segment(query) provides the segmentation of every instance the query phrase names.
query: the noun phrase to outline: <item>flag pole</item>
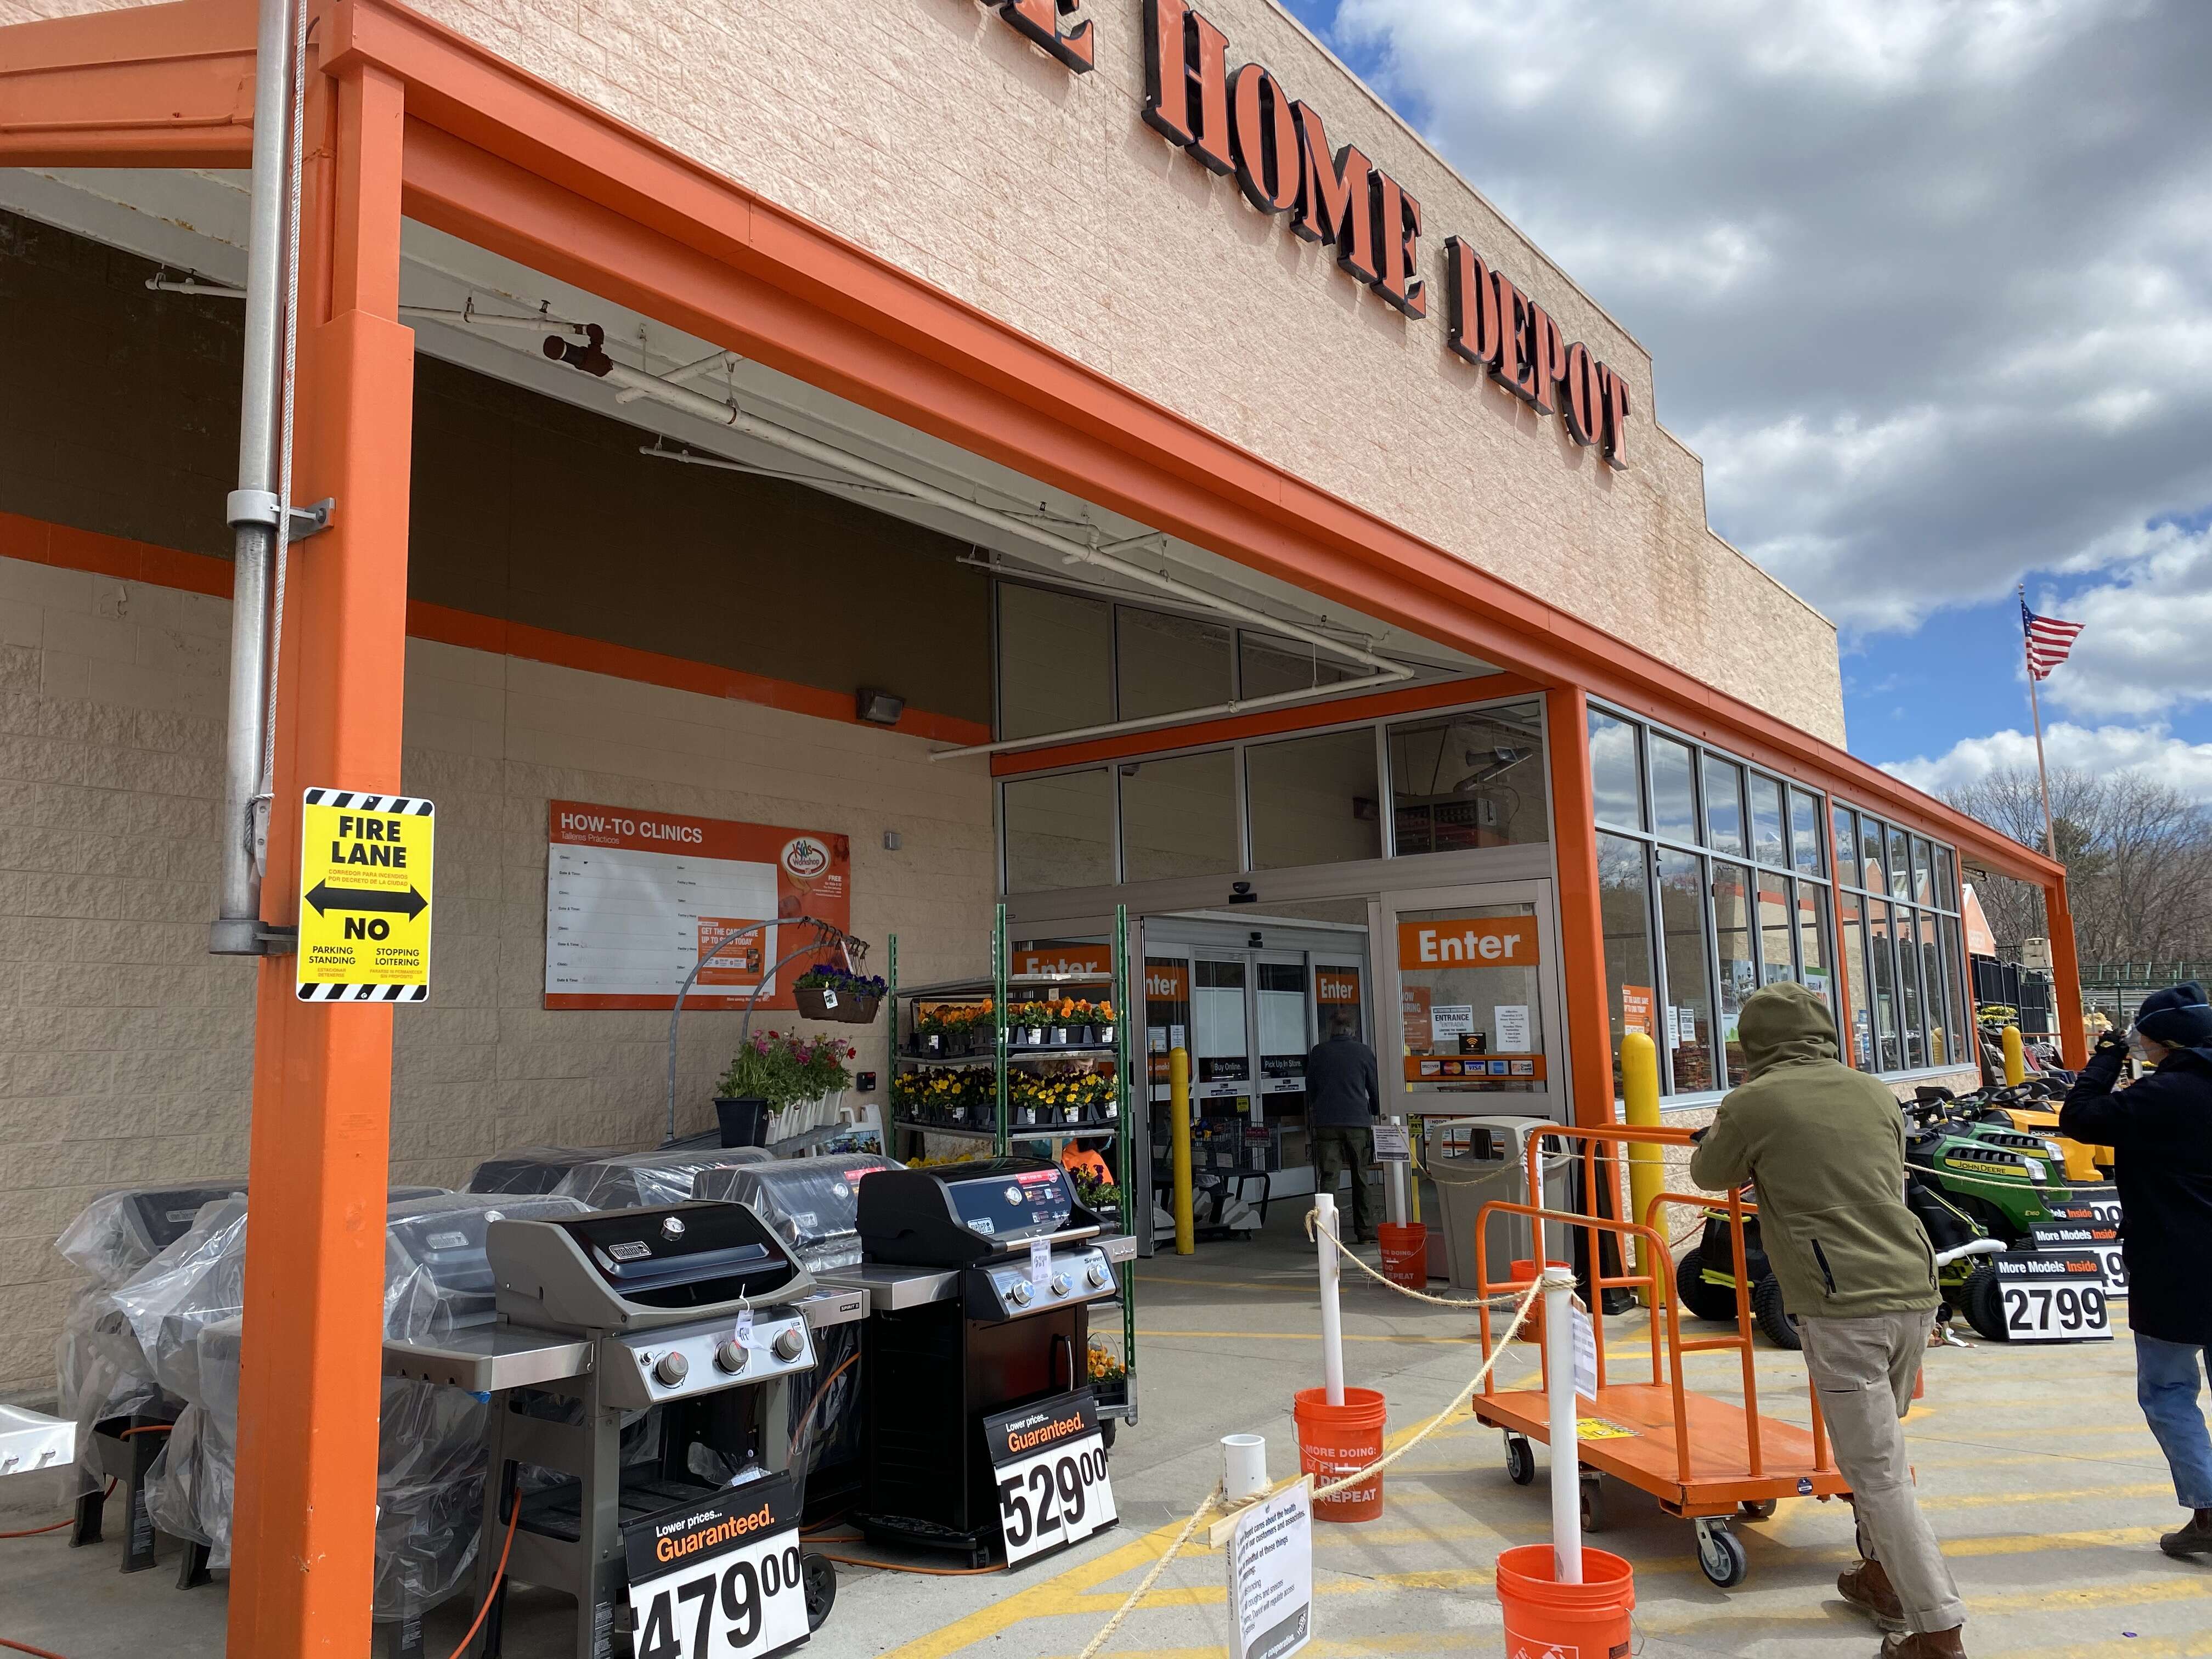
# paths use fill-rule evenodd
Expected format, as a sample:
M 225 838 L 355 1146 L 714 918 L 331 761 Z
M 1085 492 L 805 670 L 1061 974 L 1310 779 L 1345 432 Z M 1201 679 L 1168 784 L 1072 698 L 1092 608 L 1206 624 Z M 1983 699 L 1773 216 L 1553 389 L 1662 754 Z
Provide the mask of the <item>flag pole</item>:
M 2054 862 L 2057 861 L 2055 843 L 2055 830 L 2048 781 L 2035 670 L 2032 654 L 2023 582 L 2016 588 L 2021 612 L 2024 660 L 2029 684 L 2042 804 L 2045 820 L 2045 853 Z

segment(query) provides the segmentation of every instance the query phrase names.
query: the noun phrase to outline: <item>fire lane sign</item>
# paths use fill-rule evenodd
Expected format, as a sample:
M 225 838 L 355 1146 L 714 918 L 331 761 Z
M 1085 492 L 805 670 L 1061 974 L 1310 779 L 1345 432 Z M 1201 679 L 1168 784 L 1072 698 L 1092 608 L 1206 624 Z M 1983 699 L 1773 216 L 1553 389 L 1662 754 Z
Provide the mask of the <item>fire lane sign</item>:
M 295 994 L 301 1001 L 420 1003 L 427 1000 L 433 906 L 434 821 L 433 803 L 425 799 L 310 787 L 303 792 Z

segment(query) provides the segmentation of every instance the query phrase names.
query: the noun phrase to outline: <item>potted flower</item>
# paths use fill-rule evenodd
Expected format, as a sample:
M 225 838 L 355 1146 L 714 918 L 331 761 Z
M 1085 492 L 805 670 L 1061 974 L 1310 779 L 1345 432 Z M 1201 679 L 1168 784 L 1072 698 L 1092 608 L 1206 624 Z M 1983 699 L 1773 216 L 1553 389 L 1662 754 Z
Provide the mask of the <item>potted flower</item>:
M 772 1118 L 804 1102 L 817 1101 L 850 1086 L 852 1079 L 844 1062 L 857 1056 L 857 1050 L 842 1040 L 771 1031 L 756 1033 L 738 1050 L 720 1081 L 715 1103 L 724 1146 L 766 1146 L 771 1138 Z
M 799 1012 L 808 1018 L 860 1024 L 873 1023 L 887 988 L 882 977 L 853 974 L 834 961 L 823 961 L 810 966 L 794 982 L 794 998 Z
M 1111 1047 L 1115 1042 L 1116 1015 L 1111 998 L 1102 1000 L 1091 1005 L 1091 1042 L 1101 1047 Z
M 1031 1001 L 1013 1006 L 1010 1012 L 1010 1042 L 1013 1046 L 1032 1048 L 1042 1046 L 1046 1036 L 1045 1028 L 1049 1019 L 1049 1011 L 1044 1003 Z

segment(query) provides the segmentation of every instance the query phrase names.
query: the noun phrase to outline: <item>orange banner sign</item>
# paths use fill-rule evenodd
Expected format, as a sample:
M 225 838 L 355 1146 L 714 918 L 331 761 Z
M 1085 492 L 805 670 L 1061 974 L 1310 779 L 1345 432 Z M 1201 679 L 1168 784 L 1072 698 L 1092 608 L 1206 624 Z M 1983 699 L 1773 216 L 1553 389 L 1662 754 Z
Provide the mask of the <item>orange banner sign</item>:
M 1540 962 L 1536 919 L 1533 915 L 1502 917 L 1449 917 L 1416 921 L 1401 921 L 1397 927 L 1400 969 L 1419 971 L 1463 966 L 1530 966 Z
M 1113 970 L 1111 945 L 1074 942 L 1048 942 L 1040 945 L 1015 949 L 1012 972 L 1018 975 L 1046 975 L 1061 976 L 1087 974 L 1108 974 Z
M 1654 992 L 1652 988 L 1625 984 L 1620 987 L 1624 1031 L 1638 1032 L 1649 1037 L 1654 1035 L 1652 1018 Z

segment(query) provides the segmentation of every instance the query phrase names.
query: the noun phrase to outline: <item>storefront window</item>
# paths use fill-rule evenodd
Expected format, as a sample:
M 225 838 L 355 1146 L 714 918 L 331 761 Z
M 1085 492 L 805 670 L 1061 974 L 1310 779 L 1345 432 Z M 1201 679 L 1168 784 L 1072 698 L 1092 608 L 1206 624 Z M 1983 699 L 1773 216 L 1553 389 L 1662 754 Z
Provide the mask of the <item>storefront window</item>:
M 1401 912 L 1397 924 L 1403 1076 L 1409 1093 L 1536 1092 L 1545 1089 L 1547 1073 L 1538 925 L 1531 904 L 1474 906 L 1466 910 Z
M 1716 852 L 1740 856 L 1746 854 L 1741 770 L 1732 763 L 1708 754 L 1703 769 L 1709 844 Z
M 1240 866 L 1234 751 L 1224 750 L 1119 764 L 1123 881 L 1138 881 L 1232 872 Z
M 1887 831 L 1887 866 L 1891 896 L 1900 900 L 1909 900 L 1911 896 L 1911 876 L 1907 834 L 1902 830 L 1892 825 Z
M 1763 869 L 1756 873 L 1759 936 L 1760 986 L 1789 981 L 1796 977 L 1791 940 L 1795 929 L 1787 878 Z
M 1857 885 L 1859 878 L 1859 857 L 1854 815 L 1846 808 L 1838 805 L 1832 809 L 1832 830 L 1838 862 L 1837 879 L 1844 885 Z
M 1534 701 L 1389 726 L 1389 759 L 1393 802 L 1394 854 L 1402 856 L 1544 842 L 1549 836 L 1540 705 Z
M 1753 951 L 1749 872 L 1741 866 L 1716 860 L 1713 866 L 1712 897 L 1717 964 L 1721 1037 L 1726 1057 L 1726 1076 L 1730 1085 L 1745 1079 L 1736 1023 L 1744 1000 L 1758 986 L 1758 967 Z
M 1887 890 L 1884 872 L 1883 832 L 1881 824 L 1862 814 L 1857 819 L 1860 841 L 1862 886 L 1870 893 L 1886 894 Z
M 1918 944 L 1915 913 L 1900 907 L 1894 912 L 1893 926 L 1898 950 L 1900 1018 L 1905 1065 L 1908 1069 L 1923 1068 L 1927 1063 Z
M 1650 930 L 1652 894 L 1647 846 L 1641 841 L 1601 833 L 1596 836 L 1602 922 L 1616 1097 L 1623 1092 L 1620 1053 L 1623 1036 L 1632 1030 L 1657 1040 L 1655 1026 L 1656 987 Z
M 1959 908 L 1959 897 L 1956 890 L 1954 858 L 1950 848 L 1938 845 L 1935 849 L 1936 860 L 1936 904 L 1945 911 Z
M 1257 870 L 1376 859 L 1382 855 L 1376 744 L 1372 728 L 1365 727 L 1252 746 L 1245 753 L 1252 867 Z
M 1867 900 L 1867 928 L 1870 992 L 1874 1014 L 1875 1048 L 1879 1059 L 1878 1071 L 1895 1071 L 1902 1068 L 1902 1052 L 1899 1041 L 1897 1014 L 1895 968 L 1887 904 L 1880 899 Z
M 1665 1046 L 1673 1094 L 1707 1092 L 1718 1085 L 1713 1061 L 1712 989 L 1709 938 L 1710 915 L 1703 859 L 1695 854 L 1662 849 L 1656 854 L 1665 986 L 1664 1018 L 1669 1039 Z
M 1952 848 L 1863 814 L 1848 814 L 1839 803 L 1835 809 L 1838 844 L 1855 846 L 1858 859 L 1839 862 L 1839 904 L 1847 920 L 1864 911 L 1868 927 L 1863 970 L 1848 920 L 1844 947 L 1847 1001 L 1854 1019 L 1865 1018 L 1853 1063 L 1864 1069 L 1883 1072 L 1971 1064 L 1974 1054 L 1962 1023 L 1963 984 L 1955 952 L 1956 854 Z
M 1162 1102 L 1171 1099 L 1170 1050 L 1177 1048 L 1190 1050 L 1190 963 L 1182 957 L 1147 957 L 1145 967 L 1145 1000 L 1151 1098 Z
M 1954 916 L 1941 917 L 1941 941 L 1948 1009 L 1946 1028 L 1948 1036 L 1949 1063 L 1964 1065 L 1974 1063 L 1974 1049 L 1969 1033 L 1971 1017 L 1964 988 L 1960 923 Z
M 1941 952 L 1936 935 L 1937 918 L 1923 914 L 1919 921 L 1919 939 L 1924 1002 L 1928 1030 L 1929 1062 L 1933 1066 L 1955 1062 L 1960 1056 L 1948 1041 L 1945 1012 L 1947 987 L 1943 977 Z
M 1828 889 L 1802 882 L 1796 884 L 1798 945 L 1802 982 L 1817 993 L 1827 1002 L 1832 1015 L 1836 1011 L 1834 990 L 1830 972 Z
M 1001 795 L 1006 866 L 1006 891 L 1018 893 L 1110 884 L 1113 881 L 1110 775 L 1103 768 L 1006 782 Z
M 1338 684 L 1363 676 L 1367 671 L 1357 665 L 1323 653 L 1302 641 L 1240 629 L 1237 638 L 1239 675 L 1237 696 L 1243 700 L 1285 694 Z
M 1654 832 L 1663 839 L 1694 844 L 1699 841 L 1692 750 L 1686 744 L 1654 733 L 1650 739 Z
M 1001 583 L 998 590 L 1000 736 L 1012 739 L 1113 720 L 1112 607 L 1106 603 L 1049 589 Z
M 1115 611 L 1115 676 L 1118 717 L 1124 720 L 1142 719 L 1224 703 L 1235 696 L 1231 676 L 1231 630 L 1224 625 L 1190 617 L 1120 605 Z
M 1911 846 L 1913 874 L 1912 894 L 1915 902 L 1924 906 L 1935 902 L 1932 866 L 1932 854 L 1929 842 L 1924 839 L 1915 836 Z
M 1636 728 L 1627 722 L 1592 709 L 1588 718 L 1595 819 L 1638 830 L 1644 827 Z
M 1818 877 L 1826 873 L 1822 854 L 1821 806 L 1818 798 L 1793 788 L 1790 792 L 1792 853 L 1792 865 L 1799 873 Z
M 1847 1062 L 1868 1070 L 1876 1069 L 1868 966 L 1861 897 L 1847 889 L 1838 895 L 1843 928 L 1843 970 L 1850 1051 L 1844 1057 Z
M 1790 859 L 1784 825 L 1782 787 L 1775 781 L 1754 773 L 1749 778 L 1749 793 L 1753 857 L 1762 865 L 1787 866 Z

